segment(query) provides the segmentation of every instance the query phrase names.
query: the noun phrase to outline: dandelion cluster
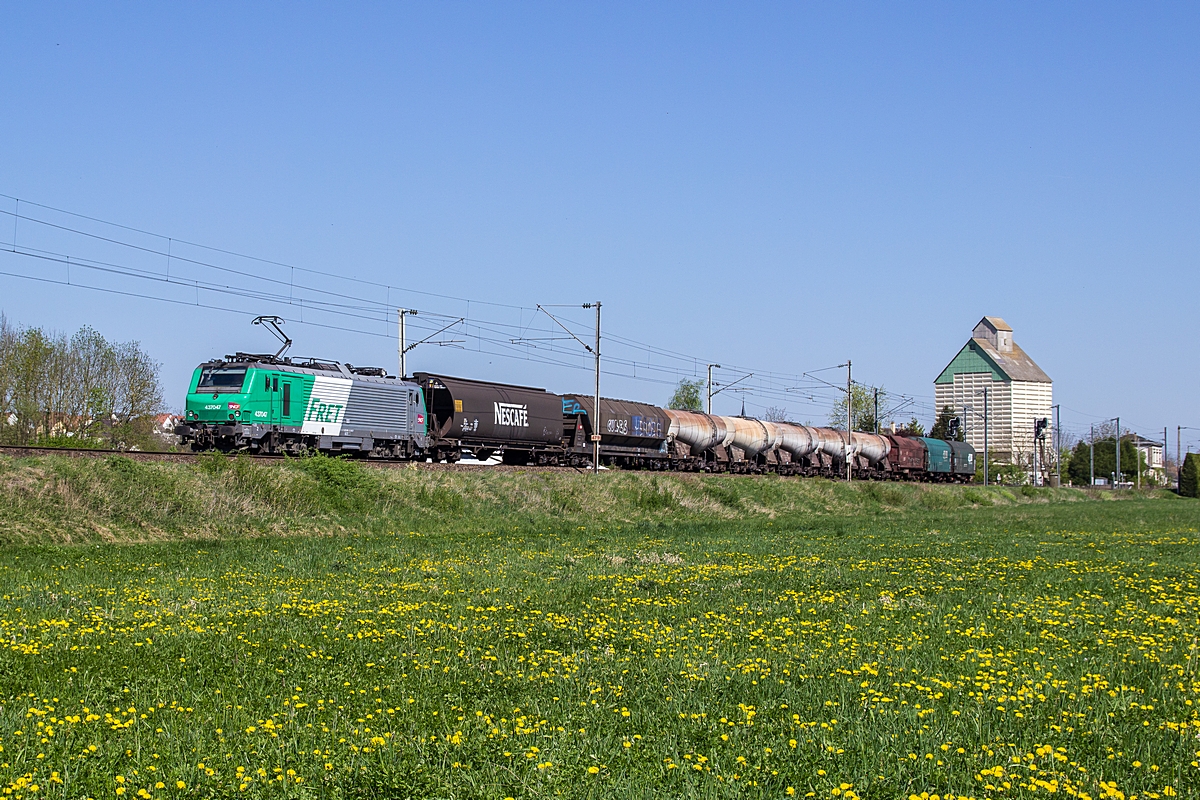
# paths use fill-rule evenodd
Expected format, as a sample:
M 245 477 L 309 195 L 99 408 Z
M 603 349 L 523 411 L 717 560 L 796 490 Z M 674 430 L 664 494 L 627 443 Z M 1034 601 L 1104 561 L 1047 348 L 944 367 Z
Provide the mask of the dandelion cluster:
M 503 531 L 469 539 L 431 529 L 416 535 L 88 548 L 6 547 L 0 566 L 0 792 L 7 797 L 375 796 L 395 786 L 414 796 L 604 796 L 625 785 L 682 795 L 948 800 L 992 797 L 1167 798 L 1200 792 L 1200 680 L 1196 673 L 1200 582 L 1194 529 L 1148 530 L 1138 504 L 1108 532 L 926 529 L 919 520 L 883 532 L 869 519 L 838 535 L 813 535 L 800 525 L 721 526 L 676 530 L 607 527 Z

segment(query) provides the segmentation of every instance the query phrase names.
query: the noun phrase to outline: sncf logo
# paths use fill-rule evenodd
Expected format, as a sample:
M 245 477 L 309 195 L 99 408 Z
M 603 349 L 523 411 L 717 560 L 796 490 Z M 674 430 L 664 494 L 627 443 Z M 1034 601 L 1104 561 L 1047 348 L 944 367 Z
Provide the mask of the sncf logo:
M 515 427 L 528 427 L 528 413 L 526 404 L 518 404 L 494 402 L 494 424 Z

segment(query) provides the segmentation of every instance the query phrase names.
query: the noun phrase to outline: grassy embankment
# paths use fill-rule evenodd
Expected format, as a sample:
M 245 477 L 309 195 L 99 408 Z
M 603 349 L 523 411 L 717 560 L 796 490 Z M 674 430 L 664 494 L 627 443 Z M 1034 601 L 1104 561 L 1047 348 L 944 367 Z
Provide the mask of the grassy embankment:
M 863 482 L 847 485 L 824 480 L 608 472 L 596 477 L 574 472 L 444 472 L 413 468 L 369 469 L 347 461 L 322 458 L 298 460 L 282 465 L 214 456 L 195 465 L 136 462 L 119 456 L 103 460 L 58 458 L 0 459 L 0 543 L 65 543 L 339 533 L 383 533 L 436 523 L 485 532 L 499 526 L 598 521 L 614 524 L 687 525 L 749 520 L 830 518 L 835 526 L 846 515 L 887 516 L 903 511 L 963 511 L 981 507 L 1025 506 L 1112 498 L 1111 493 L 1061 489 L 959 487 Z
M 1093 501 L 1072 490 L 1016 492 L 735 478 L 370 472 L 317 460 L 283 469 L 217 461 L 199 467 L 46 460 L 0 463 L 1 531 L 11 541 L 83 541 L 86 546 L 0 545 L 0 789 L 16 797 L 707 797 L 1025 797 L 1185 797 L 1199 794 L 1200 502 L 1172 498 Z M 96 545 L 105 538 L 141 544 Z

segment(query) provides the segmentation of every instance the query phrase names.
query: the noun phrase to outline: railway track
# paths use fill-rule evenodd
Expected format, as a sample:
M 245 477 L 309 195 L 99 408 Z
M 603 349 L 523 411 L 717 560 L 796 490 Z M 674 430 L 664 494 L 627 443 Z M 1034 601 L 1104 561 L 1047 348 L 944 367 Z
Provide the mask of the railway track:
M 101 449 L 0 445 L 0 455 L 15 458 L 27 458 L 43 456 L 55 456 L 75 458 L 102 458 L 116 456 L 142 462 L 183 463 L 193 463 L 203 454 L 176 452 L 150 452 Z M 458 463 L 452 464 L 424 462 L 392 461 L 379 461 L 360 459 L 355 462 L 377 468 L 412 468 L 433 471 L 543 472 L 583 473 L 587 471 L 571 467 L 493 465 L 474 463 Z M 290 457 L 275 455 L 244 455 L 248 458 L 265 463 L 286 461 Z

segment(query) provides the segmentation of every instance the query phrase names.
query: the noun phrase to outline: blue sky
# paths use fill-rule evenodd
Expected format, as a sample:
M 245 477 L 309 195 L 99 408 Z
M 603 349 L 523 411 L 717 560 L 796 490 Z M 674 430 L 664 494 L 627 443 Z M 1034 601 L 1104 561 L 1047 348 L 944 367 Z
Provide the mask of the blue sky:
M 1200 6 L 1193 4 L 472 4 L 206 5 L 6 4 L 0 34 L 0 244 L 20 251 L 0 254 L 0 271 L 65 281 L 72 256 L 71 286 L 0 275 L 0 307 L 12 321 L 68 331 L 88 323 L 113 338 L 140 340 L 163 364 L 168 400 L 178 406 L 191 367 L 210 356 L 271 345 L 250 318 L 268 312 L 287 318 L 296 352 L 395 367 L 394 306 L 417 307 L 420 336 L 460 316 L 469 320 L 445 335 L 463 348 L 421 346 L 410 354 L 410 367 L 580 391 L 592 385 L 586 355 L 534 307 L 601 300 L 610 362 L 604 393 L 662 403 L 675 379 L 718 361 L 724 383 L 753 370 L 746 395 L 729 390 L 714 403 L 723 414 L 783 405 L 799 420 L 823 420 L 834 391 L 802 375 L 853 359 L 856 379 L 915 397 L 919 417 L 932 419 L 932 382 L 985 313 L 1007 318 L 1019 342 L 1053 378 L 1068 432 L 1117 413 L 1143 433 L 1199 423 L 1200 356 L 1195 348 L 1200 230 Z M 587 334 L 590 312 L 562 307 L 569 328 Z M 162 235 L 151 236 L 61 214 L 36 203 Z M 170 303 L 80 288 L 81 284 L 175 300 Z M 270 264 L 198 248 L 194 243 L 267 260 Z M 108 273 L 77 266 L 88 260 L 113 265 Z M 341 311 L 316 310 L 338 294 Z

